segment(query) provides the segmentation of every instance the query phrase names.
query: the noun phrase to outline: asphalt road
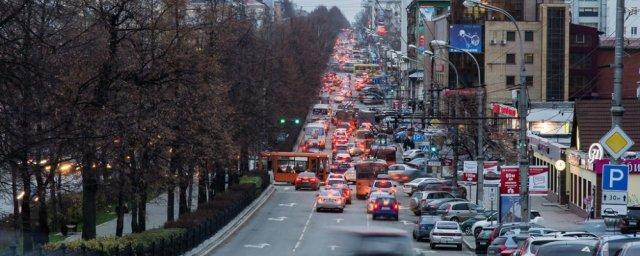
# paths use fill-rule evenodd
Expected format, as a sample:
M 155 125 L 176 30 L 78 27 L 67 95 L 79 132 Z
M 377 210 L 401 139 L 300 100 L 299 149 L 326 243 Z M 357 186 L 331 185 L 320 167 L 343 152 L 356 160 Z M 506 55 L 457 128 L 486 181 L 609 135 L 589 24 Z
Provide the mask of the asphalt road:
M 353 198 L 353 204 L 346 206 L 344 213 L 330 212 L 315 212 L 315 199 L 316 191 L 297 191 L 291 185 L 277 185 L 276 190 L 269 200 L 261 207 L 249 221 L 230 238 L 209 255 L 233 256 L 258 255 L 264 256 L 301 255 L 342 255 L 340 250 L 351 245 L 349 237 L 343 237 L 335 228 L 344 226 L 364 228 L 389 227 L 402 229 L 411 234 L 414 224 L 417 219 L 407 208 L 409 204 L 409 197 L 399 191 L 398 198 L 401 203 L 399 221 L 389 220 L 372 220 L 370 215 L 366 213 L 365 201 Z M 455 247 L 430 249 L 428 242 L 414 242 L 413 247 L 417 255 L 475 255 L 463 247 L 463 251 L 458 251 Z M 330 141 L 331 129 L 326 144 L 331 146 Z M 330 154 L 331 149 L 327 147 L 326 152 Z M 340 75 L 346 78 L 346 73 Z

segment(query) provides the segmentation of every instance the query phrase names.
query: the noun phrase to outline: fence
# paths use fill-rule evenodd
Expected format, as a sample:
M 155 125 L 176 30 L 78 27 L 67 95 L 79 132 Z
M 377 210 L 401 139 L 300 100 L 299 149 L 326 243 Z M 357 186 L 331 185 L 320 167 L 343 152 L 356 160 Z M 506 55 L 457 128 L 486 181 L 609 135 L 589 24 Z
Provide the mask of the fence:
M 188 229 L 185 233 L 168 238 L 152 242 L 146 245 L 139 244 L 136 246 L 126 246 L 123 248 L 115 248 L 107 252 L 91 250 L 83 246 L 79 249 L 72 250 L 68 248 L 63 244 L 59 249 L 51 251 L 44 251 L 41 246 L 34 251 L 22 255 L 27 256 L 97 256 L 106 255 L 129 256 L 168 256 L 179 255 L 187 252 L 197 246 L 205 240 L 211 237 L 234 218 L 258 197 L 257 193 L 247 193 L 247 196 L 230 207 L 223 210 L 223 213 L 208 219 L 201 225 L 197 227 Z M 256 188 L 263 192 L 270 184 L 270 179 L 268 174 L 259 174 L 263 181 L 261 188 Z M 0 256 L 15 256 L 20 255 L 16 246 L 11 246 L 10 250 Z

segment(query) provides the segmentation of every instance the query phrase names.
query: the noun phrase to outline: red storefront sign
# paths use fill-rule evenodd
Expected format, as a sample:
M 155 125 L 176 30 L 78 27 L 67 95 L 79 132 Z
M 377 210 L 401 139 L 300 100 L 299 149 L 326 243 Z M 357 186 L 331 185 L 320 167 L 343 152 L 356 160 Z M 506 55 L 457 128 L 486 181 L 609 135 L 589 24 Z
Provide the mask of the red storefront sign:
M 503 115 L 511 117 L 517 117 L 517 109 L 513 107 L 500 104 L 496 103 L 492 103 L 492 112 L 494 113 Z
M 629 173 L 635 175 L 636 175 L 640 174 L 640 159 L 626 159 L 628 160 L 623 160 L 619 163 L 622 164 L 627 165 L 629 168 Z M 603 166 L 610 163 L 610 159 L 601 159 L 599 160 L 594 160 L 593 165 L 593 169 L 597 175 L 602 173 Z
M 520 190 L 520 184 L 519 171 L 518 166 L 501 166 L 500 177 L 500 195 L 515 195 L 519 194 Z

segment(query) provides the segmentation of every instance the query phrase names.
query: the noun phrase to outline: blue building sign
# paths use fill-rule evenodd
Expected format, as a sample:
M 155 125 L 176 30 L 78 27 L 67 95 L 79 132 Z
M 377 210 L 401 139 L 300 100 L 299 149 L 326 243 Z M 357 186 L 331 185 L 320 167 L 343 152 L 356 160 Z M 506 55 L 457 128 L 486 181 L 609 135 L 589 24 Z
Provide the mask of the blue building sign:
M 477 24 L 455 24 L 450 26 L 449 33 L 450 37 L 449 40 L 450 40 L 449 44 L 454 47 L 473 53 L 482 53 L 482 47 L 483 37 L 482 26 Z M 461 52 L 454 49 L 450 49 L 450 52 Z

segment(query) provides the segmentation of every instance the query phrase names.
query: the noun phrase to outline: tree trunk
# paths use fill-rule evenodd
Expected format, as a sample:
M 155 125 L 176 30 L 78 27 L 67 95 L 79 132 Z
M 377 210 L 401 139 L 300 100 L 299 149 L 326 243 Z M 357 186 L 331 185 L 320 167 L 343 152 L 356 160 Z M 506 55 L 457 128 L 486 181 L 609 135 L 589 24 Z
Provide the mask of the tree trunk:
M 238 171 L 238 175 L 241 175 L 247 173 L 249 170 L 249 155 L 248 146 L 245 145 L 241 147 L 240 158 L 240 166 Z
M 198 206 L 199 206 L 207 202 L 206 180 L 208 174 L 208 170 L 205 168 L 201 168 L 201 169 L 198 176 L 198 196 L 197 200 Z
M 208 185 L 207 189 L 208 195 L 207 201 L 209 201 L 213 199 L 214 195 L 214 173 L 210 168 L 206 177 L 206 178 L 208 181 Z
M 167 183 L 167 221 L 174 221 L 175 217 L 174 218 L 175 208 L 175 179 L 178 173 L 179 164 L 179 156 L 175 152 L 171 157 L 169 171 L 169 176 L 166 181 Z
M 187 193 L 188 181 L 185 173 L 181 169 L 179 176 L 179 216 L 181 216 L 186 213 L 188 212 L 187 201 Z
M 191 209 L 193 200 L 193 186 L 194 188 L 193 179 L 193 173 L 196 171 L 192 168 L 194 167 L 191 167 L 188 175 L 187 174 L 188 179 L 187 206 L 187 211 L 191 213 Z
M 20 165 L 20 170 L 22 181 L 22 185 L 24 194 L 21 199 L 21 204 L 20 209 L 21 213 L 20 217 L 21 217 L 22 230 L 23 246 L 24 251 L 31 251 L 33 248 L 33 240 L 31 222 L 31 211 L 30 207 L 31 197 L 31 174 L 29 168 L 26 164 L 27 162 L 26 156 L 21 163 L 24 163 Z
M 48 180 L 50 180 L 50 190 L 52 218 L 50 229 L 54 231 L 59 231 L 61 226 L 59 209 L 58 204 L 56 189 L 56 184 L 55 173 L 57 168 L 53 165 L 48 175 Z
M 93 169 L 94 159 L 93 150 L 91 149 L 84 153 L 83 159 L 82 176 L 82 186 L 83 190 L 82 195 L 82 218 L 83 224 L 82 237 L 85 241 L 96 237 L 96 199 L 98 184 L 96 174 Z
M 36 237 L 36 244 L 45 244 L 48 240 L 49 229 L 48 218 L 48 211 L 46 201 L 46 189 L 43 174 L 44 169 L 41 167 L 35 167 L 40 169 L 35 171 L 36 183 L 36 193 L 38 200 L 38 234 Z
M 19 200 L 17 199 L 18 195 L 18 173 L 17 166 L 13 164 L 13 160 L 12 162 L 11 169 L 11 175 L 12 183 L 11 181 L 13 207 L 14 229 L 15 230 L 19 230 L 21 225 L 20 221 Z M 16 241 L 19 239 L 16 234 Z
M 217 194 L 223 193 L 225 190 L 225 171 L 222 167 L 222 166 L 219 162 L 215 162 L 215 175 L 214 182 L 215 184 L 214 189 L 214 193 Z
M 145 185 L 143 183 L 143 187 L 140 191 L 140 199 L 138 203 L 138 219 L 137 217 L 138 222 L 137 229 L 134 233 L 140 233 L 145 231 L 146 229 L 146 212 L 147 194 Z
M 124 223 L 125 203 L 125 192 L 124 194 L 125 186 L 125 179 L 124 172 L 121 167 L 117 172 L 118 178 L 117 176 L 119 186 L 118 190 L 116 210 L 117 219 L 116 220 L 116 236 L 120 238 L 123 234 Z

